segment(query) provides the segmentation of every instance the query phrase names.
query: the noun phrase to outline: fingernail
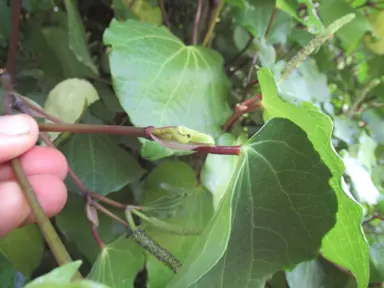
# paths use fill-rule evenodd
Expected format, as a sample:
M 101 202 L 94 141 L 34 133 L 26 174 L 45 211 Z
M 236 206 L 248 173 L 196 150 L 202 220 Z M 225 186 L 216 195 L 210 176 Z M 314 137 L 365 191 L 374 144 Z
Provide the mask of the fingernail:
M 0 133 L 1 135 L 10 136 L 19 136 L 27 134 L 31 133 L 30 132 L 31 127 L 30 127 L 28 119 L 20 115 L 14 115 L 12 116 L 0 116 Z

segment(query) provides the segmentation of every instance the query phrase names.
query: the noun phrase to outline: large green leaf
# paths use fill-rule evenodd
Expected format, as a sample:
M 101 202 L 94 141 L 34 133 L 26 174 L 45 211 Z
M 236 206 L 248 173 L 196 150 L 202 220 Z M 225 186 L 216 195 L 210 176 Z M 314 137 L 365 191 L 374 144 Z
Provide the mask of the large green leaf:
M 102 249 L 90 273 L 87 278 L 110 286 L 114 288 L 133 288 L 136 274 L 144 268 L 145 255 L 143 249 L 139 246 L 131 239 L 124 235 L 123 235 Z
M 62 284 L 66 283 L 70 283 L 72 279 L 75 275 L 82 263 L 83 262 L 79 260 L 64 265 L 60 267 L 54 269 L 48 273 L 37 278 L 35 280 L 28 284 L 26 288 L 33 287 L 37 284 L 41 283 Z
M 59 267 L 54 269 L 48 273 L 39 277 L 35 279 L 27 285 L 26 284 L 25 288 L 111 288 L 107 286 L 88 280 L 71 280 L 80 266 L 82 261 L 76 261 Z
M 299 22 L 304 25 L 308 27 L 311 32 L 318 33 L 322 31 L 324 27 L 322 23 L 316 13 L 316 9 L 315 8 L 312 0 L 277 0 L 277 7 L 287 13 L 294 18 Z M 306 7 L 308 16 L 306 19 L 302 19 L 297 13 L 300 9 L 299 4 L 304 4 Z
M 322 113 L 315 107 L 309 103 L 307 103 L 301 107 L 286 103 L 280 99 L 275 81 L 270 71 L 263 68 L 258 73 L 258 77 L 261 87 L 263 95 L 262 104 L 264 108 L 264 116 L 266 120 L 275 117 L 283 117 L 289 119 L 298 125 L 307 132 L 309 138 L 325 163 L 331 171 L 333 176 L 330 182 L 333 189 L 336 193 L 339 207 L 337 215 L 337 222 L 334 228 L 324 237 L 321 250 L 324 256 L 331 261 L 335 262 L 351 270 L 356 277 L 360 288 L 366 288 L 368 281 L 368 246 L 361 229 L 361 222 L 363 214 L 362 208 L 355 200 L 343 184 L 342 177 L 344 170 L 344 166 L 342 160 L 335 152 L 331 144 L 332 126 L 332 121 L 328 116 Z
M 12 265 L 8 259 L 0 249 L 0 279 L 1 287 L 6 288 L 11 288 L 15 287 L 16 277 L 16 272 L 12 266 Z
M 89 190 L 104 195 L 119 190 L 128 184 L 138 180 L 145 172 L 131 155 L 119 147 L 117 142 L 114 138 L 107 135 L 83 134 L 75 134 L 66 142 L 59 146 L 60 151 L 66 156 L 69 164 L 74 171 L 80 178 Z M 69 187 L 75 190 L 77 189 L 72 180 L 68 178 Z
M 245 28 L 256 38 L 264 36 L 268 26 L 271 17 L 276 5 L 276 0 L 242 0 L 245 9 L 235 7 L 234 10 L 235 15 L 234 18 L 235 22 Z
M 42 259 L 44 250 L 44 240 L 37 226 L 33 225 L 28 225 L 28 226 L 14 230 L 5 237 L 0 239 L 0 248 L 12 264 L 15 269 L 21 272 L 24 276 L 29 277 L 33 272 L 39 265 Z M 29 247 L 25 249 L 20 249 L 20 247 Z
M 155 201 L 159 201 L 165 197 L 174 197 L 180 194 L 183 195 L 179 202 L 180 208 L 176 210 L 172 217 L 162 220 L 166 222 L 179 227 L 197 229 L 203 230 L 213 216 L 213 212 L 212 195 L 202 186 L 197 183 L 195 172 L 192 168 L 183 162 L 175 161 L 167 161 L 156 167 L 148 177 L 144 192 L 144 205 L 150 205 Z M 163 247 L 167 249 L 182 262 L 186 259 L 191 248 L 200 236 L 192 236 L 176 235 L 154 228 L 148 228 L 147 233 Z M 173 277 L 172 271 L 149 254 L 147 265 L 149 285 L 154 288 L 156 287 L 161 288 Z
M 219 54 L 206 48 L 198 46 L 186 46 L 176 37 L 171 34 L 166 28 L 131 20 L 120 22 L 113 20 L 104 35 L 104 43 L 111 46 L 109 56 L 114 88 L 122 106 L 135 126 L 158 126 L 183 125 L 195 130 L 217 137 L 221 131 L 220 127 L 229 115 L 230 110 L 226 101 L 229 91 L 229 83 L 223 68 L 223 60 Z M 145 148 L 150 149 L 159 144 L 151 141 Z M 152 154 L 147 151 L 143 151 L 143 155 Z
M 355 13 L 356 17 L 349 23 L 347 24 L 334 34 L 342 41 L 342 42 L 347 50 L 355 49 L 363 35 L 372 29 L 368 21 L 364 16 L 364 15 L 357 10 L 352 8 L 346 1 L 322 0 L 319 6 L 319 14 L 324 25 L 329 25 L 334 21 L 350 13 Z
M 56 117 L 65 123 L 76 123 L 81 117 L 89 106 L 90 105 L 100 99 L 98 93 L 94 86 L 88 81 L 83 79 L 71 78 L 72 79 L 67 79 L 57 84 L 49 93 L 44 104 L 44 111 L 50 115 Z M 49 132 L 49 136 L 52 141 L 56 140 L 61 133 L 55 132 Z M 63 138 L 68 136 L 70 133 L 64 133 L 65 134 L 59 141 Z M 44 120 L 49 123 L 53 123 L 48 119 Z M 58 145 L 58 141 L 54 144 Z
M 232 214 L 233 212 L 231 235 L 225 255 L 214 268 L 197 283 L 195 287 L 212 287 L 209 283 L 219 283 L 213 287 L 264 287 L 266 280 L 276 272 L 280 270 L 293 268 L 298 263 L 315 258 L 318 254 L 323 236 L 332 228 L 336 221 L 336 198 L 328 182 L 331 176 L 330 172 L 324 164 L 303 131 L 291 121 L 284 119 L 272 119 L 242 147 L 242 151 L 240 168 L 237 172 L 235 180 L 229 191 L 233 190 Z
M 4 2 L 0 2 L 0 46 L 3 46 L 8 40 L 11 29 L 11 10 L 9 6 Z
M 43 70 L 46 79 L 54 79 L 55 82 L 63 80 L 66 78 L 77 77 L 94 77 L 95 75 L 94 71 L 87 65 L 83 62 L 79 61 L 76 55 L 70 47 L 68 26 L 66 13 L 62 11 L 60 11 L 50 14 L 50 17 L 57 25 L 48 25 L 42 22 L 40 18 L 35 17 L 31 19 L 25 20 L 27 21 L 23 27 L 26 29 L 25 38 L 23 44 L 26 48 L 37 54 L 37 62 Z
M 66 0 L 64 1 L 67 12 L 68 18 L 68 39 L 70 48 L 76 56 L 78 61 L 89 67 L 95 75 L 99 74 L 98 70 L 92 60 L 89 50 L 87 46 L 85 29 L 83 24 L 81 18 L 80 14 L 78 10 L 77 3 L 75 0 Z
M 89 222 L 86 216 L 84 201 L 83 197 L 73 193 L 69 193 L 67 202 L 64 208 L 56 217 L 56 222 L 61 232 L 67 236 L 68 240 L 74 242 L 80 252 L 92 263 L 97 259 L 100 249 L 92 235 Z M 126 232 L 126 228 L 119 223 L 104 215 L 105 214 L 98 213 L 98 218 L 99 224 L 97 228 L 99 234 L 104 243 L 110 243 Z

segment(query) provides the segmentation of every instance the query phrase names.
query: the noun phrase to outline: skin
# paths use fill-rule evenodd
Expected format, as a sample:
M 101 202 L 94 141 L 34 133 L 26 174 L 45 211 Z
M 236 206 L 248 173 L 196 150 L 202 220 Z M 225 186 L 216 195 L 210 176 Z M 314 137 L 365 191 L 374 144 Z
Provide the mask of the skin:
M 38 139 L 38 126 L 34 119 L 26 115 L 14 115 L 12 116 L 0 116 L 0 237 L 4 237 L 10 232 L 17 228 L 34 222 L 34 218 L 21 190 L 17 182 L 9 161 L 15 157 L 19 158 L 24 169 L 42 207 L 46 214 L 51 217 L 59 213 L 64 206 L 67 199 L 67 191 L 63 182 L 69 169 L 65 158 L 58 150 L 46 147 L 35 146 Z

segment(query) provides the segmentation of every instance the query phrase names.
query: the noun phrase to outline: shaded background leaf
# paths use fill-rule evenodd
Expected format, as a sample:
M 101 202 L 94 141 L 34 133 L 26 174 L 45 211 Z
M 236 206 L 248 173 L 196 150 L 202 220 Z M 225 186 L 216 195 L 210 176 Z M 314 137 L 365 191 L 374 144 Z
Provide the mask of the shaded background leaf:
M 149 175 L 144 189 L 143 200 L 143 205 L 147 205 L 164 197 L 170 196 L 174 193 L 180 193 L 185 196 L 181 198 L 179 207 L 171 217 L 167 217 L 162 221 L 187 229 L 204 229 L 213 215 L 213 210 L 212 195 L 202 186 L 197 183 L 193 169 L 183 162 L 177 161 L 166 161 L 154 169 Z M 148 235 L 183 262 L 188 255 L 191 248 L 200 236 L 177 235 L 166 232 L 154 227 L 148 227 L 146 230 Z M 165 285 L 173 276 L 173 272 L 167 267 L 152 256 L 148 254 L 147 265 L 149 285 L 152 287 L 165 287 Z M 165 188 L 173 188 L 175 192 Z
M 28 226 L 14 230 L 6 236 L 0 239 L 0 249 L 10 262 L 13 268 L 20 272 L 26 277 L 30 277 L 33 272 L 39 265 L 42 259 L 44 251 L 44 240 L 37 226 L 33 225 L 28 225 Z M 20 249 L 20 247 L 28 247 L 28 249 Z
M 138 180 L 146 172 L 131 155 L 118 146 L 116 139 L 108 135 L 82 134 L 77 134 L 72 136 L 69 140 L 60 145 L 59 149 L 66 157 L 70 166 L 79 177 L 89 190 L 104 195 L 114 192 L 119 190 L 128 184 Z M 69 177 L 67 181 L 70 188 L 77 190 L 77 188 Z

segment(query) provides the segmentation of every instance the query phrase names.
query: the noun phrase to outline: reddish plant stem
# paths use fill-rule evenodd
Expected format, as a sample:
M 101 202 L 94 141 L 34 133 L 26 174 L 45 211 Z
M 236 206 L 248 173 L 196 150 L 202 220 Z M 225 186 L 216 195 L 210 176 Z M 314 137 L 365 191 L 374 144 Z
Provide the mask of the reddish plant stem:
M 171 26 L 169 21 L 168 18 L 165 7 L 164 2 L 164 0 L 158 0 L 158 4 L 160 8 L 162 15 L 163 24 L 168 27 L 170 27 Z
M 149 140 L 154 141 L 153 140 L 149 132 L 150 127 L 143 128 L 123 126 L 109 125 L 99 125 L 77 124 L 62 124 L 40 123 L 39 126 L 40 131 L 51 132 L 60 132 L 81 133 L 94 134 L 92 133 L 110 134 L 114 134 L 130 136 L 145 138 Z M 202 146 L 192 150 L 204 153 L 216 154 L 239 155 L 240 153 L 240 148 L 237 146 Z
M 98 245 L 101 249 L 105 247 L 105 243 L 102 240 L 99 234 L 95 225 L 91 225 L 91 232 L 94 239 Z
M 127 227 L 129 227 L 128 223 L 123 220 L 113 213 L 104 207 L 100 204 L 95 201 L 91 201 L 90 204 L 95 208 L 106 215 L 120 223 L 124 226 Z
M 265 39 L 267 37 L 271 30 L 272 25 L 276 17 L 278 10 L 276 7 L 273 11 L 268 24 L 266 31 L 264 35 Z
M 102 202 L 106 204 L 119 209 L 124 210 L 130 205 L 128 205 L 112 200 L 101 195 L 95 192 L 89 192 L 89 195 L 92 199 L 101 201 Z
M 210 154 L 229 155 L 240 155 L 241 151 L 241 146 L 202 146 L 195 149 L 193 150 L 202 153 Z
M 261 107 L 261 103 L 254 103 L 257 101 L 261 99 L 262 95 L 258 94 L 256 96 L 244 101 L 241 103 L 236 105 L 236 107 L 235 111 L 226 122 L 223 126 L 223 130 L 226 131 L 230 131 L 235 123 L 236 123 L 241 116 L 247 113 L 249 113 Z
M 7 64 L 6 68 L 12 80 L 15 81 L 16 77 L 16 62 L 17 48 L 19 40 L 20 15 L 21 13 L 21 0 L 13 0 L 11 1 L 12 13 L 12 21 L 11 32 L 8 50 L 8 55 Z
M 151 137 L 146 128 L 112 125 L 100 125 L 78 124 L 61 124 L 43 123 L 39 123 L 39 127 L 40 131 L 49 132 L 60 132 L 81 133 L 92 134 L 96 133 L 104 134 L 123 135 L 137 137 L 145 138 L 151 140 Z
M 201 15 L 203 3 L 203 0 L 198 0 L 198 3 L 195 18 L 194 23 L 193 38 L 193 42 L 192 40 L 193 45 L 196 45 L 198 42 L 199 30 L 199 26 Z
M 259 83 L 257 79 L 253 80 L 252 80 L 246 85 L 245 90 L 245 94 L 247 94 L 247 90 L 253 86 Z
M 258 95 L 237 105 L 235 111 L 225 123 L 223 126 L 223 130 L 227 132 L 231 130 L 233 126 L 238 120 L 241 116 L 245 114 L 253 111 L 262 105 L 254 103 L 261 98 L 261 94 Z M 257 52 L 253 55 L 252 64 L 245 82 L 245 96 L 247 96 L 249 88 L 258 82 L 258 80 L 252 80 L 253 71 L 256 64 L 257 58 Z M 277 14 L 278 10 L 279 9 L 275 8 L 272 13 L 266 30 L 264 36 L 266 39 L 270 31 Z
M 82 193 L 84 198 L 85 205 L 87 205 L 91 200 L 89 194 L 90 194 L 87 188 L 81 180 L 76 174 L 69 166 L 68 168 L 68 173 L 72 179 L 74 183 L 79 189 Z M 97 228 L 93 222 L 89 219 L 90 228 L 94 239 L 100 248 L 104 247 L 104 244 L 100 237 L 98 233 Z M 49 138 L 46 134 L 47 133 L 40 132 L 40 137 L 47 146 L 56 149 L 56 147 Z

